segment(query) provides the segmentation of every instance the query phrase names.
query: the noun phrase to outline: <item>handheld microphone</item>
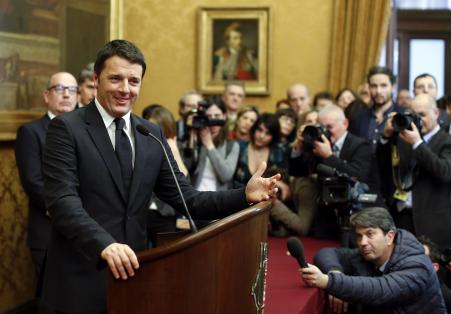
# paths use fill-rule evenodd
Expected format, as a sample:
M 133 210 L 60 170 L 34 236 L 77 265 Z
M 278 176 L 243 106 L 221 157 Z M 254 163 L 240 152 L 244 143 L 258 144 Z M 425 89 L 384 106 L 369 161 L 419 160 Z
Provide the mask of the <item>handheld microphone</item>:
M 149 136 L 159 143 L 161 147 L 162 148 L 167 162 L 169 166 L 176 185 L 178 192 L 180 196 L 187 216 L 192 229 L 194 233 L 198 232 L 198 230 L 191 216 L 187 206 L 182 192 L 177 179 L 175 175 L 174 170 L 170 161 L 169 157 L 165 148 L 161 140 L 154 135 L 144 126 L 140 124 L 136 125 L 136 130 L 142 134 L 146 136 Z
M 304 248 L 301 241 L 296 237 L 289 237 L 287 241 L 287 246 L 288 250 L 292 257 L 296 259 L 298 263 L 301 268 L 307 268 L 308 266 L 307 262 L 306 261 L 304 252 Z
M 356 179 L 343 172 L 340 172 L 335 168 L 322 164 L 318 164 L 317 168 L 317 172 L 326 176 L 330 177 L 334 177 L 334 176 L 345 179 L 347 181 L 352 184 L 352 185 L 356 183 Z

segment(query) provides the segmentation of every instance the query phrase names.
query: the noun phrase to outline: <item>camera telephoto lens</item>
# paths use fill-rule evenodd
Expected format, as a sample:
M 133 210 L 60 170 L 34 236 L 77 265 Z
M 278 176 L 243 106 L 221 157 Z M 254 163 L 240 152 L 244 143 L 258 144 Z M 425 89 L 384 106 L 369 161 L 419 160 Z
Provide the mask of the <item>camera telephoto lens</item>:
M 411 117 L 403 115 L 398 113 L 393 118 L 393 128 L 396 132 L 400 132 L 404 130 L 409 128 L 412 121 Z

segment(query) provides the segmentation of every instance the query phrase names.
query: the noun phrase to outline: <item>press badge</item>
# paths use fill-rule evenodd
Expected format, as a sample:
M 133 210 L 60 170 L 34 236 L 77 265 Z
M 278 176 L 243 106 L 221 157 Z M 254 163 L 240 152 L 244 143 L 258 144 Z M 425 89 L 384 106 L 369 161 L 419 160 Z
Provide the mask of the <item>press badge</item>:
M 190 230 L 190 224 L 188 219 L 183 217 L 184 218 L 178 218 L 176 221 L 176 227 L 177 229 L 186 230 Z
M 397 189 L 396 190 L 394 193 L 393 197 L 398 200 L 403 202 L 407 202 L 406 201 L 408 197 L 408 192 L 403 190 Z

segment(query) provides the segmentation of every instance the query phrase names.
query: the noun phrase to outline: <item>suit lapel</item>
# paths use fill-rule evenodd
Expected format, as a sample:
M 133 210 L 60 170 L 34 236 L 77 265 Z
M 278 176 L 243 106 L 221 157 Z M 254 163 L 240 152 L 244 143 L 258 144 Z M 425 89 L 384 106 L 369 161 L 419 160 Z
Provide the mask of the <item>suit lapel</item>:
M 350 146 L 353 144 L 351 137 L 352 136 L 348 131 L 348 133 L 346 136 L 340 151 L 339 158 L 343 160 L 349 160 L 348 156 L 350 151 L 354 148 Z
M 126 198 L 122 181 L 121 176 L 120 166 L 115 154 L 111 141 L 100 114 L 97 109 L 94 102 L 91 102 L 86 109 L 86 118 L 87 130 L 104 161 L 124 201 L 126 202 Z
M 48 127 L 49 124 L 51 120 L 50 119 L 48 115 L 49 114 L 45 114 L 41 119 L 42 126 L 45 131 L 47 131 Z

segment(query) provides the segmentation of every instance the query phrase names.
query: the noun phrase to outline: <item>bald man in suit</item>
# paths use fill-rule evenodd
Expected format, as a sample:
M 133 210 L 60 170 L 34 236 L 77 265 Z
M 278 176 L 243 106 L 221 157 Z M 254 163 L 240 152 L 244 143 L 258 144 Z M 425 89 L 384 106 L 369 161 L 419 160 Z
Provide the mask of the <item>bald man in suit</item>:
M 18 129 L 15 149 L 16 161 L 22 185 L 24 190 L 28 197 L 29 205 L 28 238 L 28 243 L 37 275 L 41 275 L 51 228 L 50 220 L 46 213 L 46 208 L 44 202 L 44 185 L 41 166 L 46 134 L 49 123 L 55 117 L 67 112 L 73 111 L 75 107 L 77 99 L 77 84 L 76 80 L 70 73 L 64 72 L 60 72 L 52 75 L 49 80 L 46 89 L 43 93 L 43 98 L 48 110 L 46 114 L 38 119 L 23 125 Z

